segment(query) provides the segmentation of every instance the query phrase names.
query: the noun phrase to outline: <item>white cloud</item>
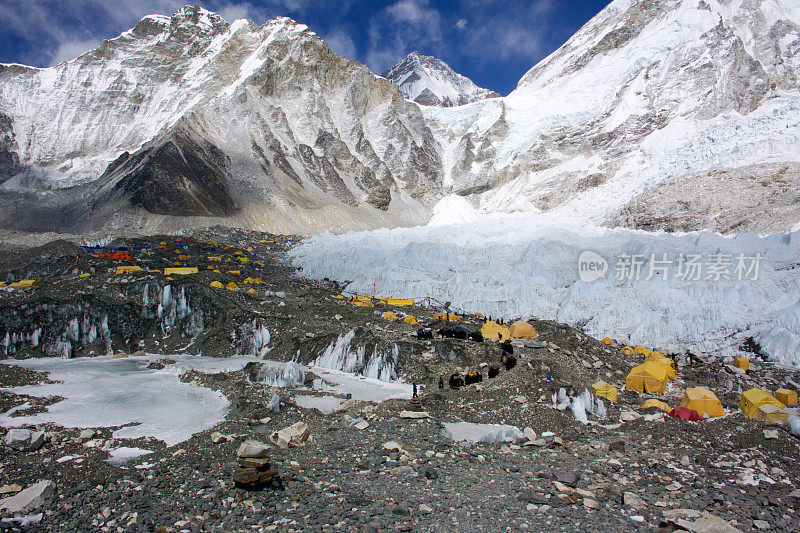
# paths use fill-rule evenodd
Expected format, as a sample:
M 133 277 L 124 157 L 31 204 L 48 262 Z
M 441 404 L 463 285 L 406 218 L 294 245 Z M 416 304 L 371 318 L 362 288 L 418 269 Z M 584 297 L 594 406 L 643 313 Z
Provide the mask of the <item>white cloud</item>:
M 335 30 L 327 34 L 324 39 L 332 50 L 339 55 L 354 60 L 358 59 L 357 48 L 352 38 L 346 33 L 340 30 Z
M 459 13 L 469 15 L 470 31 L 463 33 L 458 50 L 459 54 L 481 62 L 487 63 L 502 59 L 530 61 L 532 67 L 545 51 L 545 37 L 548 25 L 555 9 L 554 0 L 538 0 L 522 3 L 511 3 L 506 0 L 461 0 Z
M 400 0 L 388 6 L 372 17 L 369 28 L 369 45 L 366 55 L 366 63 L 375 72 L 380 72 L 398 61 L 412 50 L 423 49 L 427 52 L 436 54 L 444 49 L 441 15 L 438 10 L 430 5 L 428 0 Z
M 226 6 L 219 10 L 218 14 L 224 18 L 226 22 L 231 23 L 236 20 L 243 19 L 248 19 L 252 20 L 256 17 L 253 12 L 253 6 L 248 3 L 239 3 Z
M 465 29 L 467 25 L 468 21 L 466 19 L 462 18 L 456 22 L 456 27 L 459 29 Z
M 94 49 L 100 43 L 95 39 L 91 39 L 87 40 L 69 40 L 60 43 L 54 53 L 51 60 L 51 64 L 55 65 L 64 61 L 68 61 L 76 58 L 85 52 Z

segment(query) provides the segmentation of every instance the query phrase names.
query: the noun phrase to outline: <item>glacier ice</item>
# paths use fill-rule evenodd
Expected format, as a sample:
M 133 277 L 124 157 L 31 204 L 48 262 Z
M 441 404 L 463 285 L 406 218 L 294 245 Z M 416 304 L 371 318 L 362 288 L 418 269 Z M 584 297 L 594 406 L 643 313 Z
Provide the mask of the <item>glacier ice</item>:
M 369 378 L 384 381 L 392 381 L 398 379 L 397 366 L 399 359 L 399 348 L 395 343 L 388 353 L 375 346 L 371 354 L 367 356 L 367 347 L 363 346 L 353 349 L 351 345 L 356 333 L 355 329 L 338 336 L 335 342 L 327 346 L 321 355 L 315 360 L 314 365 L 321 368 L 341 371 L 347 373 L 357 373 Z
M 292 361 L 281 363 L 273 361 L 265 361 L 259 370 L 257 376 L 257 380 L 265 383 L 271 386 L 283 388 L 295 388 L 303 385 L 306 375 L 305 368 L 297 363 Z
M 570 406 L 572 412 L 575 419 L 584 424 L 588 424 L 588 419 L 586 409 L 586 405 L 581 397 L 576 397 L 575 399 L 574 397 Z
M 790 432 L 796 436 L 800 437 L 800 417 L 796 416 L 790 416 L 788 419 L 788 425 Z
M 762 236 L 747 233 L 729 237 L 707 233 L 669 234 L 584 226 L 557 227 L 530 215 L 484 216 L 482 221 L 455 225 L 374 230 L 336 235 L 324 233 L 303 241 L 290 252 L 293 262 L 311 279 L 350 280 L 349 291 L 398 297 L 450 301 L 461 310 L 510 318 L 531 316 L 584 326 L 586 332 L 600 339 L 607 335 L 628 342 L 681 353 L 688 348 L 718 355 L 735 355 L 746 338 L 754 337 L 773 360 L 800 366 L 800 356 L 795 339 L 800 339 L 799 315 L 800 287 L 796 258 L 800 256 L 800 232 Z M 680 254 L 697 254 L 705 258 L 713 254 L 761 254 L 757 279 L 682 279 L 675 277 L 646 279 L 651 258 L 666 254 L 676 261 Z M 579 281 L 577 260 L 583 250 L 595 251 L 610 263 L 607 276 L 592 283 Z M 641 278 L 617 278 L 625 272 L 617 259 L 625 254 L 646 257 Z M 344 366 L 355 364 L 360 354 L 346 351 L 344 338 L 326 356 L 339 358 Z

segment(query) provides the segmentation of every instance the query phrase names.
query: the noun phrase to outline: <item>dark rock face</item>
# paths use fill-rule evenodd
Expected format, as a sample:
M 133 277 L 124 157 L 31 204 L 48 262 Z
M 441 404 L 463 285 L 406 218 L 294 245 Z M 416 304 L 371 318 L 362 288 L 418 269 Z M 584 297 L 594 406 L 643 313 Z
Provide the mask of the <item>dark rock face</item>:
M 16 145 L 14 133 L 12 127 L 12 121 L 10 117 L 0 112 L 0 183 L 2 183 L 19 171 L 19 159 L 16 150 Z
M 157 146 L 148 147 L 133 155 L 124 154 L 108 167 L 103 177 L 122 176 L 116 187 L 129 195 L 131 205 L 144 208 L 150 213 L 178 216 L 228 216 L 239 210 L 229 193 L 228 183 L 227 158 L 218 148 L 187 129 L 178 127 L 173 134 Z

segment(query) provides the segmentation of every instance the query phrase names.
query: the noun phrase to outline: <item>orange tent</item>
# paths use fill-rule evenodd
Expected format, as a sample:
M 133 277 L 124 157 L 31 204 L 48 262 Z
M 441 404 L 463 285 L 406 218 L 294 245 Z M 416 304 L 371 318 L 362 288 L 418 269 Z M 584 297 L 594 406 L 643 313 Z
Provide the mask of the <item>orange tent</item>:
M 655 407 L 668 413 L 673 409 L 669 405 L 664 402 L 654 398 L 652 398 L 647 400 L 642 404 L 641 408 L 644 409 L 651 408 Z
M 686 390 L 681 404 L 684 407 L 697 411 L 701 416 L 706 415 L 710 418 L 716 418 L 724 415 L 723 407 L 721 403 L 713 392 L 703 387 L 695 387 Z
M 518 321 L 511 325 L 509 329 L 509 333 L 511 337 L 518 338 L 522 338 L 537 337 L 538 334 L 533 326 L 527 322 L 522 321 Z
M 775 391 L 775 398 L 779 401 L 784 405 L 788 407 L 792 407 L 798 405 L 798 395 L 796 391 L 788 390 L 790 389 L 781 388 Z

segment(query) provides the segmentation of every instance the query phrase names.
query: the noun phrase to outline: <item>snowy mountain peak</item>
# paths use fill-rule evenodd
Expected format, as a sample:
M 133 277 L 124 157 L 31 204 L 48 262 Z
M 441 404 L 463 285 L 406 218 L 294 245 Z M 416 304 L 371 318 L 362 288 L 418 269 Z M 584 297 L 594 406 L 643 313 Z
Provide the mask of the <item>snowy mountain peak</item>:
M 414 51 L 409 54 L 398 64 L 384 71 L 382 76 L 397 85 L 404 97 L 424 105 L 444 107 L 450 107 L 469 103 L 488 98 L 495 98 L 501 96 L 493 91 L 479 87 L 469 79 L 457 73 L 444 62 L 434 57 L 426 56 Z

